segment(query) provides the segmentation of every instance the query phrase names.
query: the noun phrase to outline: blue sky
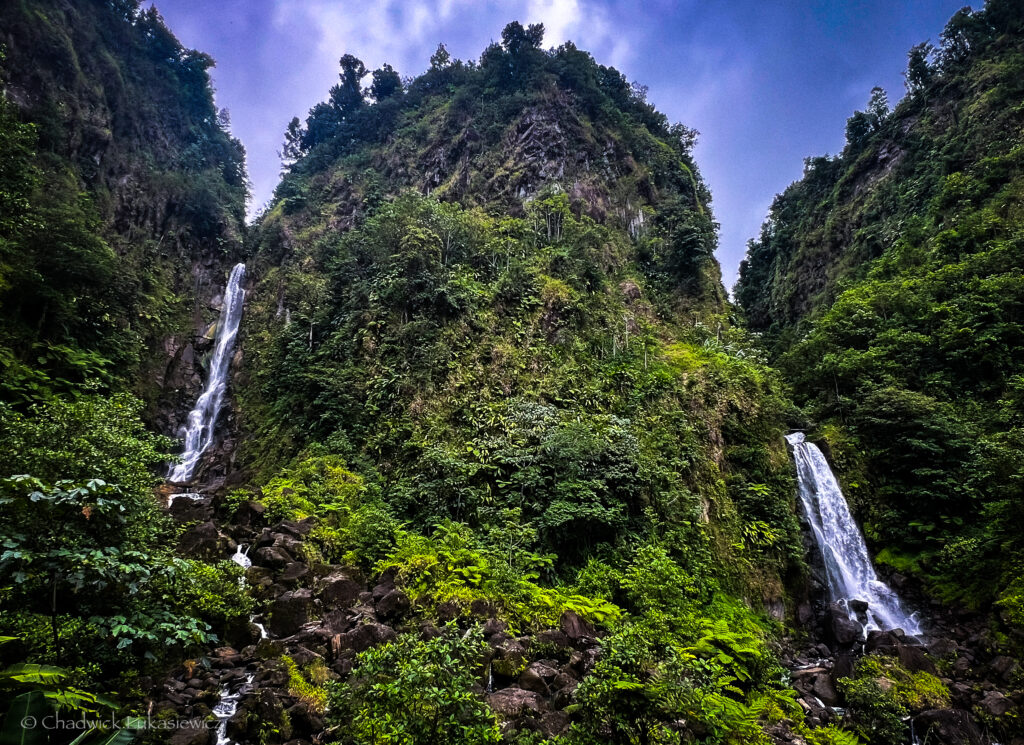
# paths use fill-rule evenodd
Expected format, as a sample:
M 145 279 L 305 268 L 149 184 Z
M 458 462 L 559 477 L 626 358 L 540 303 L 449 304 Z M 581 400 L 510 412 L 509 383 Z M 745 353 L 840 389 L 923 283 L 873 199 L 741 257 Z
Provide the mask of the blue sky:
M 845 121 L 856 108 L 864 108 L 873 85 L 885 87 L 893 104 L 902 97 L 906 50 L 927 38 L 935 42 L 949 17 L 964 4 L 962 0 L 869 0 L 842 2 L 779 0 L 715 0 L 670 2 L 663 0 L 364 0 L 157 0 L 156 5 L 182 43 L 209 53 L 218 61 L 213 73 L 218 105 L 230 109 L 233 132 L 246 146 L 256 209 L 269 199 L 280 172 L 278 153 L 287 122 L 324 98 L 338 75 L 337 61 L 345 52 L 357 55 L 372 69 L 388 61 L 404 76 L 422 73 L 439 41 L 460 59 L 476 59 L 509 20 L 546 24 L 545 47 L 570 40 L 649 88 L 649 98 L 666 116 L 701 131 L 695 157 L 713 193 L 713 207 L 721 228 L 718 254 L 727 288 L 732 286 L 747 240 L 756 235 L 774 195 L 801 176 L 803 158 L 842 149 Z

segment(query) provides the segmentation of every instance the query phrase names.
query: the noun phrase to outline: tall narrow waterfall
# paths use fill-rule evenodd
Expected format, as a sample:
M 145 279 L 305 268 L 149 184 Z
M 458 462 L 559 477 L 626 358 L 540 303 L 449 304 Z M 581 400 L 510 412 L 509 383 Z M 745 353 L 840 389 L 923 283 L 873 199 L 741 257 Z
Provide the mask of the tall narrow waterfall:
M 210 363 L 206 385 L 195 406 L 189 414 L 184 431 L 184 449 L 181 462 L 171 467 L 168 479 L 174 482 L 186 482 L 190 479 L 202 455 L 213 441 L 215 427 L 226 387 L 229 367 L 241 318 L 245 293 L 241 286 L 245 273 L 245 265 L 239 262 L 232 270 L 224 293 L 220 316 L 217 326 L 214 351 Z
M 919 635 L 921 631 L 916 615 L 908 614 L 896 593 L 878 578 L 869 557 L 865 542 L 850 512 L 846 501 L 825 457 L 817 446 L 805 441 L 803 433 L 797 432 L 787 436 L 786 440 L 792 447 L 797 470 L 798 490 L 816 541 L 822 553 L 832 600 L 845 605 L 852 619 L 860 622 L 855 611 L 850 608 L 850 601 L 861 600 L 868 604 L 866 630 L 900 628 L 910 635 Z

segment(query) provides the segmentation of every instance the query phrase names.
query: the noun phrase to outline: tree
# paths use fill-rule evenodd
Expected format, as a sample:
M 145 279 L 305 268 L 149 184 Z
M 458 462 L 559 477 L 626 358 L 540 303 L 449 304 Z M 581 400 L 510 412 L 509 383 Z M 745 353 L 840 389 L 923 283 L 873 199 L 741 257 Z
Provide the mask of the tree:
M 362 61 L 350 54 L 345 54 L 340 60 L 341 71 L 340 76 L 340 83 L 330 89 L 330 101 L 332 105 L 338 112 L 341 119 L 345 119 L 364 104 L 361 80 L 368 72 Z
M 304 154 L 305 150 L 303 143 L 303 139 L 305 135 L 305 131 L 297 117 L 293 117 L 289 123 L 285 133 L 285 139 L 281 154 L 282 161 L 286 167 L 290 166 Z
M 884 89 L 878 86 L 872 88 L 867 110 L 873 130 L 877 131 L 889 115 L 890 109 L 887 95 Z
M 847 145 L 853 152 L 857 152 L 862 149 L 872 131 L 870 118 L 868 114 L 862 111 L 855 111 L 853 115 L 847 120 L 846 129 L 846 139 Z
M 934 76 L 934 69 L 929 60 L 934 51 L 934 47 L 929 42 L 923 42 L 912 47 L 908 54 L 908 66 L 904 75 L 908 92 L 913 95 L 924 95 L 924 91 L 931 82 Z
M 544 32 L 543 24 L 532 24 L 525 28 L 517 20 L 506 25 L 501 34 L 502 44 L 505 50 L 515 58 L 526 52 L 533 49 L 539 49 L 543 40 Z
M 372 74 L 372 83 L 369 90 L 370 94 L 376 101 L 380 102 L 402 91 L 402 82 L 399 75 L 390 64 L 384 64 L 382 68 L 375 70 Z
M 452 63 L 451 56 L 444 43 L 440 43 L 430 59 L 430 70 L 442 70 L 448 68 Z

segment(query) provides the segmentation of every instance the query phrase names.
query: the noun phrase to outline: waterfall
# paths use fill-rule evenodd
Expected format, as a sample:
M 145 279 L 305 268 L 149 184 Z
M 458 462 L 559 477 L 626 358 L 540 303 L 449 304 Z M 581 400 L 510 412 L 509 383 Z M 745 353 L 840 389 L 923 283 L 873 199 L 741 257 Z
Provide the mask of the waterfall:
M 878 629 L 885 630 L 900 628 L 910 635 L 921 635 L 921 629 L 915 614 L 908 614 L 896 593 L 876 576 L 865 542 L 854 520 L 836 479 L 820 449 L 813 444 L 805 441 L 803 433 L 797 432 L 785 437 L 792 447 L 797 473 L 799 494 L 815 538 L 823 557 L 832 600 L 845 606 L 852 620 L 862 623 L 851 606 L 851 601 L 859 600 L 867 603 L 865 631 Z
M 220 317 L 218 322 L 213 356 L 210 363 L 208 379 L 205 388 L 188 417 L 184 432 L 184 449 L 181 462 L 171 467 L 168 479 L 173 482 L 189 482 L 202 455 L 212 442 L 216 423 L 226 387 L 228 370 L 241 318 L 245 291 L 240 287 L 245 274 L 245 265 L 239 262 L 232 270 L 224 294 Z
M 248 556 L 248 551 L 243 543 L 237 546 L 236 552 L 230 559 L 244 569 L 247 569 L 252 566 L 252 561 Z
M 222 685 L 220 702 L 213 708 L 213 714 L 217 721 L 216 736 L 216 745 L 227 745 L 231 742 L 227 735 L 228 720 L 237 712 L 239 702 L 243 695 L 251 686 L 255 676 L 248 673 L 244 682 L 236 691 L 232 692 L 228 684 Z

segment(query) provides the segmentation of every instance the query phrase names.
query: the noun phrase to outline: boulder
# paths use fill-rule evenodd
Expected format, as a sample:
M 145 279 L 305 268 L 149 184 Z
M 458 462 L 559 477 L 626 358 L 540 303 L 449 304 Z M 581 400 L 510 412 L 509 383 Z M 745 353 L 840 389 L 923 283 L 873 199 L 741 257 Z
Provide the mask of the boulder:
M 899 643 L 899 639 L 890 631 L 880 631 L 876 630 L 868 633 L 864 648 L 865 654 L 871 654 L 896 655 Z
M 941 743 L 945 745 L 983 745 L 986 741 L 968 712 L 961 709 L 936 709 L 923 712 L 915 717 L 913 721 L 916 734 L 921 741 Z
M 335 635 L 331 640 L 331 651 L 336 656 L 346 650 L 352 650 L 357 653 L 364 651 L 369 648 L 392 640 L 397 636 L 394 630 L 387 626 L 376 623 L 361 624 L 347 633 Z
M 513 719 L 521 717 L 538 717 L 546 708 L 545 703 L 540 695 L 535 692 L 509 687 L 487 695 L 487 704 L 503 719 Z
M 1005 714 L 1014 708 L 1013 701 L 1008 698 L 1002 693 L 998 691 L 988 691 L 980 703 L 980 708 L 987 714 L 993 717 L 998 717 Z
M 396 620 L 404 616 L 409 610 L 411 606 L 409 598 L 403 591 L 397 589 L 393 589 L 377 601 L 375 610 L 378 617 L 384 621 L 391 621 Z
M 519 677 L 519 686 L 523 689 L 535 692 L 543 696 L 549 695 L 552 684 L 559 675 L 558 669 L 542 660 L 530 664 Z
M 839 702 L 839 696 L 829 674 L 824 672 L 819 674 L 815 677 L 813 682 L 812 691 L 822 702 L 828 706 L 836 706 Z
M 1011 657 L 1001 655 L 994 658 L 988 666 L 993 676 L 1005 682 L 1009 682 L 1010 680 L 1019 669 L 1019 663 Z
M 837 604 L 832 604 L 829 608 L 829 627 L 832 639 L 841 647 L 847 647 L 858 641 L 861 637 L 862 630 L 859 624 L 849 618 L 847 611 Z
M 293 635 L 305 624 L 310 620 L 310 616 L 313 609 L 313 599 L 311 591 L 305 587 L 292 591 L 286 592 L 280 596 L 271 604 L 267 622 L 268 629 L 276 636 L 285 637 Z
M 187 726 L 174 729 L 169 739 L 170 745 L 207 745 L 211 742 L 213 730 L 207 728 L 202 726 Z
M 590 624 L 575 613 L 571 611 L 567 611 L 562 615 L 560 624 L 561 629 L 572 642 L 588 641 L 594 638 L 594 629 Z
M 292 562 L 285 565 L 278 579 L 279 582 L 290 585 L 296 585 L 303 579 L 309 575 L 309 566 L 300 562 Z
M 317 596 L 325 606 L 347 607 L 358 601 L 360 594 L 364 589 L 363 585 L 342 572 L 335 572 L 316 582 Z
M 237 508 L 232 518 L 232 522 L 236 525 L 246 527 L 251 527 L 261 523 L 266 511 L 266 506 L 258 502 L 252 501 L 246 501 Z
M 271 568 L 277 570 L 283 569 L 289 564 L 294 563 L 294 558 L 284 549 L 280 547 L 270 546 L 266 546 L 257 549 L 251 557 L 254 565 Z
M 543 714 L 540 723 L 540 732 L 547 738 L 553 738 L 563 734 L 568 730 L 570 719 L 568 714 L 562 711 L 551 711 Z
M 924 671 L 932 674 L 936 674 L 937 670 L 933 662 L 924 651 L 921 647 L 908 645 L 904 644 L 900 644 L 897 648 L 897 653 L 900 664 L 907 670 L 913 672 L 917 672 Z
M 566 633 L 560 630 L 549 629 L 537 633 L 534 637 L 534 642 L 538 644 L 548 644 L 560 648 L 566 648 L 572 646 L 571 641 Z
M 188 528 L 181 536 L 179 540 L 179 549 L 181 553 L 198 558 L 223 558 L 224 546 L 222 546 L 220 534 L 212 521 L 207 521 Z

